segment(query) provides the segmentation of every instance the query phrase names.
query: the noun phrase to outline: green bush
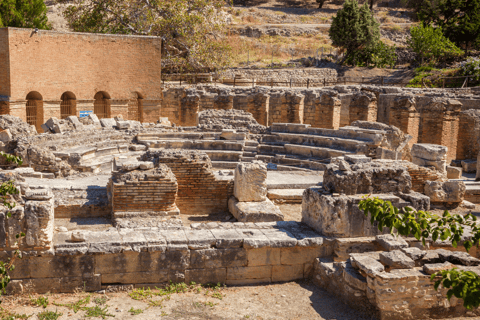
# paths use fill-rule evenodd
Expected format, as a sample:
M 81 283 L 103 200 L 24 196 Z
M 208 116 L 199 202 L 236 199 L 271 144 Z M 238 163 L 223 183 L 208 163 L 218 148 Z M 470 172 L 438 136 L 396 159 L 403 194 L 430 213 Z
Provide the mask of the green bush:
M 438 61 L 452 58 L 463 55 L 463 51 L 456 46 L 455 44 L 443 35 L 441 28 L 437 27 L 437 28 L 430 26 L 419 25 L 410 29 L 411 38 L 407 41 L 409 46 L 417 55 L 422 65 L 425 63 L 434 63 Z
M 43 0 L 0 0 L 0 28 L 5 27 L 32 28 L 47 29 L 51 28 L 47 18 L 47 8 Z
M 396 46 L 390 46 L 380 41 L 378 41 L 370 46 L 359 50 L 349 57 L 346 61 L 347 64 L 359 66 L 372 66 L 374 67 L 383 68 L 388 66 L 393 67 L 395 64 L 397 59 L 396 50 Z
M 469 57 L 466 61 L 462 62 L 461 65 L 462 74 L 466 76 L 470 76 L 473 80 L 480 81 L 480 58 Z

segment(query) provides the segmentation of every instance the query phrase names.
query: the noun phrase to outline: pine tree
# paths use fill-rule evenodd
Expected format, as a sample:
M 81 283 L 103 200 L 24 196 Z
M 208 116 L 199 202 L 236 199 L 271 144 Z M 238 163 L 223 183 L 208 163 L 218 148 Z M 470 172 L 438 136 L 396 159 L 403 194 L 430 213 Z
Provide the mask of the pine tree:
M 29 28 L 50 29 L 46 13 L 47 13 L 47 9 L 43 0 L 0 0 L 0 27 L 10 27 Z
M 346 51 L 345 56 L 342 62 L 346 60 L 358 50 L 372 45 L 380 40 L 380 33 L 379 24 L 374 18 L 372 13 L 369 8 L 368 4 L 366 3 L 361 7 L 358 6 L 358 2 L 355 0 L 346 0 L 342 9 L 338 11 L 336 16 L 333 19 L 329 33 L 330 38 L 334 46 L 344 48 Z

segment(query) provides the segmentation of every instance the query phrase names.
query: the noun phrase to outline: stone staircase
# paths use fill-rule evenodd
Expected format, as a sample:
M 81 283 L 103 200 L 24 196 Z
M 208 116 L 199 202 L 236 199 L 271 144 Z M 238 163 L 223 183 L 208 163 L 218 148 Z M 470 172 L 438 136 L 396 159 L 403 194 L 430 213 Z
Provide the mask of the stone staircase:
M 245 144 L 243 149 L 243 153 L 241 158 L 241 162 L 251 162 L 256 159 L 256 157 L 258 153 L 258 149 L 259 143 L 256 141 L 245 141 Z

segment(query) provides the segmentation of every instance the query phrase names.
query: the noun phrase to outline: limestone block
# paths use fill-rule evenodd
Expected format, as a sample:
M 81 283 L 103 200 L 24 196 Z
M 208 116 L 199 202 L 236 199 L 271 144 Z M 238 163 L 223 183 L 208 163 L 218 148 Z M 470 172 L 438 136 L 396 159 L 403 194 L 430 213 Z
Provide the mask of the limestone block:
M 141 161 L 143 162 L 139 162 L 139 168 L 142 170 L 147 170 L 152 169 L 154 168 L 154 164 L 153 162 Z
M 338 167 L 334 165 L 328 165 L 324 175 L 323 186 L 327 191 L 352 195 L 358 194 L 381 193 L 402 192 L 407 193 L 411 190 L 412 184 L 412 180 L 406 167 L 396 162 L 388 162 L 379 160 L 367 163 L 358 163 L 351 166 L 351 170 L 345 171 L 338 170 Z
M 102 127 L 111 128 L 115 127 L 117 125 L 115 120 L 111 118 L 103 118 L 99 120 Z
M 145 151 L 147 148 L 148 147 L 144 145 L 140 145 L 134 144 L 136 145 L 130 145 L 129 149 L 132 151 Z
M 351 253 L 350 258 L 351 263 L 354 268 L 359 270 L 364 273 L 364 275 L 372 276 L 372 277 L 376 275 L 377 273 L 385 271 L 384 265 L 383 265 L 378 261 L 367 255 L 357 254 L 352 254 Z
M 303 193 L 302 210 L 302 222 L 305 223 L 316 231 L 326 236 L 342 238 L 374 236 L 384 233 L 388 233 L 387 228 L 380 232 L 376 224 L 372 225 L 369 218 L 358 208 L 358 204 L 362 198 L 363 194 L 352 196 L 324 194 L 317 188 L 309 188 Z M 393 195 L 377 194 L 371 194 L 384 200 L 392 202 L 393 205 L 398 207 L 401 199 Z
M 402 152 L 394 151 L 384 148 L 380 147 L 377 147 L 376 150 L 376 157 L 377 159 L 392 160 L 401 160 L 403 155 L 403 153 Z
M 229 210 L 236 219 L 241 222 L 260 222 L 283 221 L 285 217 L 278 207 L 274 205 L 272 201 L 267 198 L 265 201 L 259 202 L 239 202 L 235 197 L 231 197 L 228 202 Z
M 339 168 L 339 170 L 343 171 L 347 171 L 351 170 L 350 165 L 344 160 L 339 160 L 337 164 Z
M 101 279 L 103 284 L 119 284 L 117 283 L 126 284 L 163 283 L 168 283 L 169 280 L 173 280 L 172 275 L 170 270 L 157 270 L 155 271 L 138 272 L 124 273 L 102 274 Z
M 252 267 L 251 266 L 247 267 L 235 267 L 227 268 L 227 280 L 233 280 L 254 279 L 264 279 L 271 278 L 272 274 L 272 266 L 256 266 Z
M 413 207 L 416 210 L 426 211 L 430 210 L 430 198 L 427 196 L 423 194 L 416 192 L 412 191 L 409 193 L 397 193 L 396 196 L 397 196 L 404 200 L 410 202 L 409 206 Z
M 129 129 L 130 127 L 130 122 L 128 121 L 117 120 L 116 123 L 116 125 L 117 129 L 122 130 Z
M 462 168 L 455 167 L 451 166 L 447 166 L 446 168 L 447 174 L 447 178 L 450 179 L 460 179 L 462 175 Z M 478 170 L 477 171 L 478 173 Z
M 0 132 L 0 141 L 4 143 L 7 143 L 12 140 L 12 136 L 9 129 L 7 129 Z
M 392 269 L 410 269 L 415 267 L 415 261 L 413 260 L 400 250 L 395 250 L 393 251 L 380 253 L 380 262 Z
M 35 247 L 48 247 L 52 246 L 54 227 L 54 199 L 49 199 L 51 200 L 39 201 L 30 200 L 25 203 L 25 217 L 27 229 L 26 236 L 25 238 L 27 245 Z
M 51 190 L 51 189 L 31 189 L 25 192 L 25 199 L 30 200 L 47 200 L 52 199 L 54 195 L 53 194 Z
M 427 160 L 438 161 L 442 160 L 446 160 L 448 150 L 449 149 L 445 146 L 434 144 L 420 143 L 416 143 L 418 144 L 413 144 L 411 151 L 412 156 L 415 157 Z
M 402 238 L 400 236 L 396 237 L 390 234 L 385 234 L 387 235 L 378 235 L 376 236 L 376 240 L 385 250 L 390 251 L 397 250 L 403 248 L 408 248 L 408 243 Z
M 224 129 L 221 134 L 220 137 L 220 139 L 229 140 L 245 140 L 246 138 L 246 133 L 241 132 L 237 133 L 236 130 L 232 129 Z
M 226 268 L 217 268 L 213 269 L 190 269 L 186 270 L 185 275 L 185 282 L 187 283 L 194 282 L 202 284 L 210 284 L 225 283 L 227 274 Z
M 476 181 L 479 181 L 480 179 L 480 152 L 477 156 L 477 160 Z
M 96 127 L 100 127 L 101 125 L 101 124 L 96 114 L 92 113 L 87 116 L 87 118 L 91 121 L 92 121 L 94 126 Z
M 170 121 L 169 122 L 168 117 L 160 117 L 158 121 L 159 124 L 164 126 L 168 126 L 171 127 L 172 125 Z
M 139 168 L 141 163 L 137 161 L 129 161 L 131 162 L 126 162 L 122 164 L 122 170 L 128 171 L 132 171 L 137 169 Z
M 281 248 L 281 265 L 292 265 L 302 263 L 310 264 L 314 262 L 315 259 L 322 256 L 323 251 L 323 247 L 300 247 L 296 246 L 296 247 L 285 248 Z
M 84 126 L 78 119 L 78 117 L 74 116 L 69 116 L 65 119 L 72 123 L 75 128 L 76 129 L 78 130 L 83 128 Z
M 462 202 L 464 198 L 466 190 L 465 183 L 462 181 L 455 180 L 451 181 L 442 182 L 436 181 L 425 181 L 425 195 L 429 196 L 432 202 Z
M 471 173 L 476 172 L 477 166 L 477 161 L 475 160 L 462 160 L 461 163 L 463 171 L 467 173 Z
M 276 265 L 272 267 L 272 281 L 275 282 L 291 281 L 301 279 L 305 278 L 304 277 L 304 265 L 302 264 L 297 264 L 295 265 Z
M 41 129 L 42 129 L 44 133 L 51 133 L 51 131 L 49 127 L 47 125 L 43 124 L 41 125 Z
M 431 275 L 437 272 L 445 270 L 449 270 L 455 267 L 454 265 L 448 262 L 443 262 L 445 263 L 426 264 L 423 267 L 423 271 L 428 274 Z
M 260 266 L 281 265 L 281 248 L 273 248 L 263 247 L 265 248 L 253 249 L 247 249 L 247 259 L 249 267 L 254 266 Z
M 427 251 L 421 249 L 416 247 L 411 247 L 409 248 L 401 248 L 400 250 L 413 260 L 416 261 L 421 259 L 426 256 L 427 252 Z
M 267 168 L 266 164 L 260 161 L 254 161 L 250 163 L 239 163 L 235 169 L 234 180 L 234 196 L 241 202 L 263 201 L 267 200 L 267 187 L 266 183 L 267 173 Z
M 475 209 L 475 204 L 466 200 L 463 200 L 461 204 L 461 207 L 468 209 Z
M 216 240 L 212 233 L 208 230 L 201 229 L 199 230 L 185 230 L 185 234 L 188 240 L 188 245 L 189 249 L 194 250 L 205 249 L 209 249 L 216 245 Z
M 440 172 L 446 172 L 446 160 L 429 160 L 421 158 L 416 157 L 412 157 L 412 163 L 413 163 L 420 166 L 431 166 L 433 167 Z
M 45 124 L 49 129 L 53 131 L 54 130 L 54 126 L 59 124 L 59 120 L 57 118 L 53 117 L 51 118 L 49 118 L 45 123 Z
M 233 267 L 243 267 L 247 265 L 247 258 L 246 251 L 242 248 L 232 248 L 228 249 L 213 249 L 191 250 L 190 255 L 190 268 L 204 268 Z
M 364 163 L 371 162 L 372 160 L 372 158 L 364 155 L 345 155 L 344 158 L 345 160 L 354 164 L 359 163 Z
M 71 235 L 71 241 L 76 242 L 83 242 L 87 241 L 87 235 L 88 231 L 73 231 Z
M 457 251 L 452 251 L 441 249 L 435 251 L 438 253 L 439 257 L 442 261 L 447 261 L 454 264 L 457 264 L 469 266 L 476 266 L 480 265 L 480 260 L 476 258 L 465 252 Z

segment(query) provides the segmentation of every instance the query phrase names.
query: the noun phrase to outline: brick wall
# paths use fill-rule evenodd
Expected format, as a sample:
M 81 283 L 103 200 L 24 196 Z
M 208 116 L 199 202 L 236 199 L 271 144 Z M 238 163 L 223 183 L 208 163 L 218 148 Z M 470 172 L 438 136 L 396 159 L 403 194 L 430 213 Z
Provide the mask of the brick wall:
M 410 147 L 414 144 L 418 142 L 418 138 L 420 121 L 420 115 L 417 111 L 415 107 L 415 101 L 406 97 L 402 97 L 395 100 L 392 107 L 389 112 L 389 124 L 397 127 L 403 132 L 412 136 L 412 138 L 409 142 Z
M 177 189 L 177 181 L 166 178 L 162 178 L 151 176 L 148 180 L 128 181 L 122 184 L 113 183 L 112 188 L 113 197 L 112 202 L 112 212 L 158 212 L 163 211 L 167 212 L 176 210 L 175 204 Z
M 171 169 L 177 180 L 178 186 L 178 193 L 176 202 L 181 214 L 206 214 L 228 212 L 228 206 L 227 202 L 230 196 L 233 195 L 233 181 L 218 180 L 214 175 L 211 169 L 211 163 L 208 161 L 194 161 L 184 158 L 158 158 L 158 163 L 163 163 Z
M 371 121 L 376 122 L 377 116 L 377 100 L 362 94 L 358 94 L 360 95 L 355 96 L 352 101 L 349 107 L 349 119 L 350 123 L 358 120 L 367 121 Z
M 326 94 L 322 94 L 318 102 L 315 114 L 315 118 L 314 127 L 330 129 L 338 129 L 340 124 L 341 101 L 337 97 Z
M 1 96 L 10 97 L 10 68 L 9 51 L 8 34 L 8 30 L 5 28 L 0 28 L 0 101 L 3 100 Z
M 479 152 L 480 126 L 480 110 L 469 110 L 467 111 L 462 111 L 459 116 L 458 143 L 457 141 L 456 158 L 457 160 L 476 159 Z

